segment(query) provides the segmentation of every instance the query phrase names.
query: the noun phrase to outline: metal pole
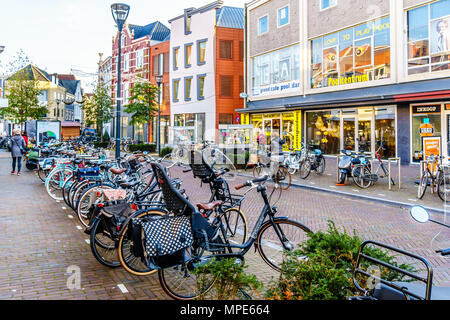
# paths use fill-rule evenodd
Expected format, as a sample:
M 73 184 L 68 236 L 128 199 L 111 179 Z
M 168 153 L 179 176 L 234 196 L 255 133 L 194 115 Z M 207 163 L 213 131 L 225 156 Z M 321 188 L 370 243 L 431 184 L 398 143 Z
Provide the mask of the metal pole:
M 161 89 L 161 83 L 159 83 L 158 86 L 159 91 L 158 92 L 158 127 L 157 131 L 158 149 L 158 157 L 161 153 L 161 148 L 160 133 L 161 121 L 160 123 L 161 117 Z
M 118 70 L 118 76 L 117 93 L 117 97 L 116 130 L 116 151 L 115 153 L 116 159 L 120 158 L 120 146 L 121 124 L 121 109 L 120 111 L 121 105 L 120 99 L 121 97 L 121 37 L 122 27 L 119 23 L 119 36 L 118 41 L 119 45 L 118 52 L 118 62 L 117 66 Z

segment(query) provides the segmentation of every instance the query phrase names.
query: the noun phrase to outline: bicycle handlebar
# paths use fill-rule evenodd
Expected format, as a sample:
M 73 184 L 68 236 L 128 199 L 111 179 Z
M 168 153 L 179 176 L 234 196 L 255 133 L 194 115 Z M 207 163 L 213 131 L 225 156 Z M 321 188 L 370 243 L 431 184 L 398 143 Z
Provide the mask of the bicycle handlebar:
M 246 183 L 236 186 L 235 187 L 236 190 L 239 190 L 244 188 L 247 187 L 267 181 L 269 177 L 270 176 L 266 175 L 264 176 L 251 181 L 247 181 Z

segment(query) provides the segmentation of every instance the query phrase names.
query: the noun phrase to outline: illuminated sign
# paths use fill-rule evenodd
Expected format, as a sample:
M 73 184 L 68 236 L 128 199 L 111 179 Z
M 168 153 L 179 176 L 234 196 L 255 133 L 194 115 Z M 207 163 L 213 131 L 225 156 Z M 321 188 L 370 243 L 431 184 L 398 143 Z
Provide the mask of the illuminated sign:
M 360 75 L 356 76 L 355 75 L 346 77 L 341 77 L 338 79 L 329 78 L 328 81 L 328 86 L 336 86 L 345 84 L 349 84 L 362 82 L 366 82 L 370 80 L 369 75 L 365 74 L 364 75 Z

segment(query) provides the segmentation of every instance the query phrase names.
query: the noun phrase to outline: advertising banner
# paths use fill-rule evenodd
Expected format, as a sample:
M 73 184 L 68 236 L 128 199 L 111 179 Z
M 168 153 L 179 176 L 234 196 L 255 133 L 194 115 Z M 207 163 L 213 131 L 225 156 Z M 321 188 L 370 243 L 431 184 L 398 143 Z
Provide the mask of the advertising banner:
M 49 142 L 50 140 L 54 140 L 59 141 L 61 137 L 61 125 L 60 121 L 37 121 L 36 124 L 36 134 L 37 144 L 39 145 L 43 143 L 44 142 Z

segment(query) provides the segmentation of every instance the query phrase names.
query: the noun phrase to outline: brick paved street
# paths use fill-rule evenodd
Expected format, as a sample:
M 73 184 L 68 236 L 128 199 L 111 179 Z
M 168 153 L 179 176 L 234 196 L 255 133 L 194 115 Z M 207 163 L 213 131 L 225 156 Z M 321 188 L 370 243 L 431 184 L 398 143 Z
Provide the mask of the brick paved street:
M 89 245 L 85 241 L 88 237 L 76 227 L 80 225 L 71 211 L 64 209 L 65 203 L 57 203 L 48 196 L 41 181 L 32 173 L 27 171 L 20 177 L 10 175 L 10 161 L 9 154 L 0 151 L 0 224 L 2 228 L 0 247 L 0 299 L 168 299 L 160 287 L 157 275 L 138 277 L 131 275 L 121 268 L 110 269 L 99 264 L 92 255 Z M 364 238 L 385 242 L 422 255 L 429 260 L 434 269 L 435 284 L 450 286 L 450 261 L 434 253 L 433 249 L 449 247 L 450 233 L 435 225 L 420 225 L 412 221 L 406 208 L 394 207 L 372 202 L 315 191 L 294 188 L 285 192 L 278 204 L 280 215 L 287 216 L 308 226 L 314 231 L 327 229 L 327 220 L 332 219 L 339 228 L 344 227 L 350 234 L 354 229 Z M 178 169 L 172 171 L 172 175 L 183 177 L 183 185 L 193 202 L 206 201 L 209 197 L 209 192 L 204 186 L 202 191 L 199 181 L 193 181 L 192 174 L 184 174 Z M 252 250 L 246 260 L 249 266 L 248 272 L 254 273 L 266 283 L 276 274 L 253 254 Z M 256 192 L 251 192 L 242 209 L 246 214 L 251 229 L 262 206 L 259 196 Z M 67 268 L 72 265 L 80 266 L 81 272 L 81 290 L 69 290 L 66 285 L 68 277 Z M 240 177 L 230 183 L 230 187 L 241 183 L 244 179 Z M 128 292 L 124 293 L 119 289 L 118 284 L 123 284 Z M 430 240 L 441 231 L 431 247 Z M 436 220 L 442 220 L 442 216 L 435 215 Z

